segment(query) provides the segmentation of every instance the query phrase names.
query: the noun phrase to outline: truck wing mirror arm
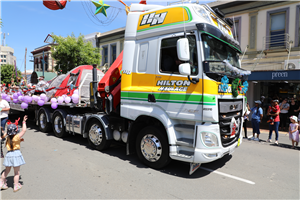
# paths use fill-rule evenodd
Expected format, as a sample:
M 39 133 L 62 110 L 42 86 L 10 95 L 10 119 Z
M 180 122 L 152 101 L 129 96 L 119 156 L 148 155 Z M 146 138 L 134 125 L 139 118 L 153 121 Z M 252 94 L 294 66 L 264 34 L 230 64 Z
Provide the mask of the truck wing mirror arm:
M 199 82 L 199 78 L 192 78 L 191 80 L 190 75 L 188 75 L 188 79 L 191 83 L 196 84 Z

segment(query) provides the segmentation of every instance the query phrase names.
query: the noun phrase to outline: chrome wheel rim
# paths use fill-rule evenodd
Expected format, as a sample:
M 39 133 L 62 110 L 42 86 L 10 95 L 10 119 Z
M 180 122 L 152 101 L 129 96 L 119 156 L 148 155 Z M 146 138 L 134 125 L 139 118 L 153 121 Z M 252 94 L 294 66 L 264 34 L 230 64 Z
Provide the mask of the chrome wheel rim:
M 62 120 L 60 116 L 56 116 L 54 120 L 54 128 L 56 132 L 57 133 L 61 133 L 62 131 Z
M 92 126 L 89 131 L 89 138 L 91 142 L 95 145 L 100 145 L 102 141 L 103 136 L 102 131 L 102 129 L 96 124 L 92 125 Z
M 161 143 L 157 137 L 151 134 L 148 134 L 144 136 L 141 141 L 141 151 L 143 155 L 147 160 L 151 162 L 155 162 L 160 159 L 160 158 L 162 154 L 162 147 Z
M 39 117 L 40 128 L 41 127 L 43 129 L 45 129 L 47 121 L 46 123 L 46 117 L 44 113 L 41 113 Z

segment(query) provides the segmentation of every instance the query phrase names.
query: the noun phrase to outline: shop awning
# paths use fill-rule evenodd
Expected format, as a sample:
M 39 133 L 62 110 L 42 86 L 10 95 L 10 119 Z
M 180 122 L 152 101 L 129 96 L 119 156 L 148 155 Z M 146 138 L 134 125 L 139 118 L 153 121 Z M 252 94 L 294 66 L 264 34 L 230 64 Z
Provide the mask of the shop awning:
M 281 70 L 279 71 L 252 71 L 250 76 L 248 77 L 248 81 L 300 81 L 300 70 Z

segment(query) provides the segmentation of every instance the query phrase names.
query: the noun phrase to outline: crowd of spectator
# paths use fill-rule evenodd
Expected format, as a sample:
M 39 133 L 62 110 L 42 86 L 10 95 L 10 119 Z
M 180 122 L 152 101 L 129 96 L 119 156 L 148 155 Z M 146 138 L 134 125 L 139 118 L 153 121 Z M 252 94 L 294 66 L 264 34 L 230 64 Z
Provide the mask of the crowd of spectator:
M 247 121 L 251 118 L 251 123 L 253 130 L 253 135 L 249 140 L 259 141 L 260 129 L 260 125 L 263 119 L 265 114 L 267 118 L 267 122 L 269 125 L 269 134 L 267 142 L 272 142 L 272 138 L 273 130 L 275 133 L 275 144 L 279 145 L 278 144 L 278 140 L 279 136 L 278 131 L 285 131 L 289 132 L 289 137 L 292 142 L 292 148 L 298 145 L 299 139 L 299 133 L 300 125 L 299 127 L 300 119 L 300 105 L 296 102 L 294 97 L 290 98 L 283 98 L 281 102 L 277 99 L 270 100 L 267 104 L 263 95 L 260 100 L 256 100 L 254 108 L 250 108 L 249 103 L 247 103 L 247 108 L 244 114 L 244 128 L 245 138 L 247 138 Z

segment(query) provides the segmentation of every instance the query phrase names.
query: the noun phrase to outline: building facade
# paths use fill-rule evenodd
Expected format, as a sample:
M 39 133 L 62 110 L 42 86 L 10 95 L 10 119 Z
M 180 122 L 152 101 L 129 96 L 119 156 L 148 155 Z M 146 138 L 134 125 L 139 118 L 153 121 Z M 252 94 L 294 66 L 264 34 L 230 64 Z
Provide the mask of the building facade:
M 227 2 L 221 1 L 217 1 L 208 4 L 213 8 L 217 8 L 224 13 L 226 17 L 230 18 L 235 22 L 232 30 L 234 36 L 240 43 L 241 49 L 245 52 L 241 55 L 242 61 L 242 68 L 253 71 L 249 78 L 249 89 L 247 96 L 250 105 L 254 104 L 253 102 L 263 96 L 267 97 L 265 103 L 269 103 L 271 99 L 276 98 L 281 99 L 287 97 L 292 97 L 300 99 L 300 36 L 299 32 L 300 24 L 299 16 L 300 10 L 300 6 L 299 2 L 291 1 L 231 1 Z
M 101 33 L 97 32 L 93 32 L 95 33 L 88 34 L 84 36 L 85 43 L 86 42 L 91 42 L 93 46 L 93 47 L 97 48 L 99 47 L 97 43 L 97 38 L 100 37 Z
M 14 55 L 14 49 L 8 46 L 2 46 L 1 44 L 0 49 L 0 65 L 11 64 L 9 65 L 14 65 L 14 64 L 16 61 L 16 57 Z
M 41 47 L 39 47 L 35 49 L 31 52 L 32 54 L 32 61 L 34 66 L 33 67 L 34 71 L 38 72 L 42 72 L 44 66 L 44 71 L 47 72 L 54 72 L 55 70 L 54 68 L 55 64 L 55 60 L 52 58 L 51 53 L 51 48 L 53 44 L 49 44 Z M 43 66 L 43 57 L 45 62 Z
M 124 46 L 124 41 L 125 27 L 121 28 L 119 28 L 108 32 L 102 33 L 100 35 L 97 39 L 97 43 L 100 49 L 101 59 L 100 65 L 109 68 L 123 50 Z

